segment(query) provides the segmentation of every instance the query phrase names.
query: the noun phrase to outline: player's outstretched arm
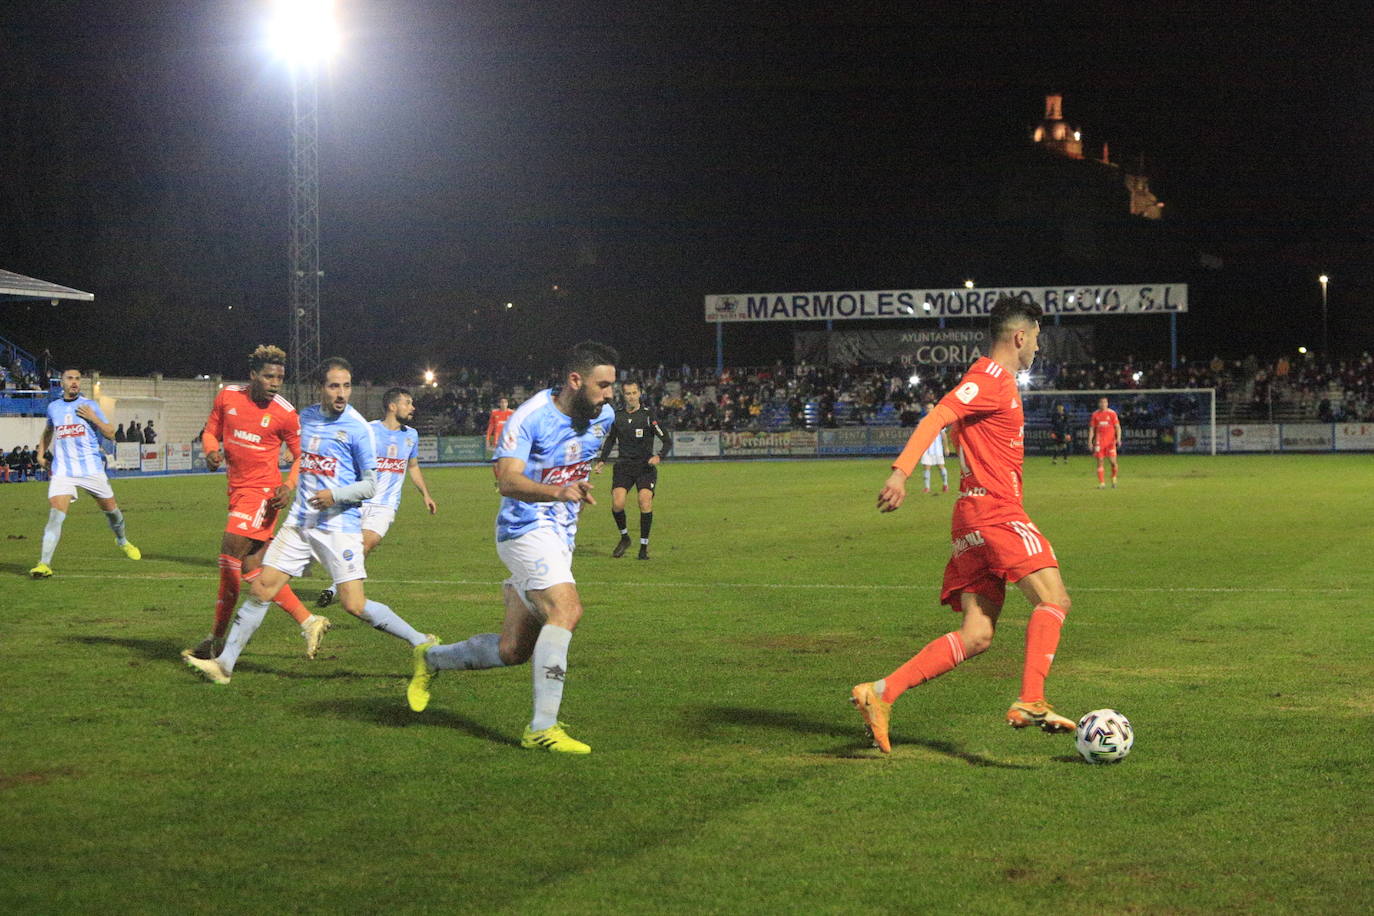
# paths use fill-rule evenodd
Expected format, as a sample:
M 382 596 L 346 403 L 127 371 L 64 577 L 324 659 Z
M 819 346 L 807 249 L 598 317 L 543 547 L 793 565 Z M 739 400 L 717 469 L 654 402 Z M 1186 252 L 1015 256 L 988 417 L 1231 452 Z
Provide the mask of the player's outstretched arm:
M 429 514 L 434 515 L 437 511 L 437 505 L 429 493 L 417 458 L 410 458 L 408 465 L 408 476 L 420 493 Z
M 885 483 L 878 497 L 877 506 L 880 512 L 889 512 L 894 511 L 902 505 L 906 495 L 906 480 L 909 475 L 898 469 L 894 469 Z
M 947 426 L 958 419 L 958 414 L 943 404 L 938 404 L 920 421 L 901 453 L 892 465 L 893 470 L 880 492 L 877 505 L 880 512 L 891 512 L 899 508 L 906 496 L 905 481 L 913 471 L 920 458 Z

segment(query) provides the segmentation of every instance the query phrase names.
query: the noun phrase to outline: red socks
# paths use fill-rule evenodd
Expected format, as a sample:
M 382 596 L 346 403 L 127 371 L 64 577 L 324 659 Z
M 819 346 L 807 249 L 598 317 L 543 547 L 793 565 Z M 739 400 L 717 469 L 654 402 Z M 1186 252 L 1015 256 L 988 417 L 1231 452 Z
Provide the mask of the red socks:
M 288 613 L 299 624 L 303 624 L 311 616 L 311 612 L 307 610 L 288 585 L 283 585 L 274 598 L 275 603 Z
M 932 641 L 911 659 L 885 678 L 882 700 L 891 703 L 906 690 L 948 672 L 965 660 L 965 652 L 962 640 L 958 632 L 954 631 Z
M 1042 603 L 1034 609 L 1026 629 L 1026 651 L 1020 696 L 1020 700 L 1028 702 L 1044 699 L 1044 683 L 1049 671 L 1056 651 L 1065 617 L 1065 611 L 1056 605 Z
M 223 638 L 227 631 L 229 622 L 235 610 L 240 589 L 241 573 L 241 560 L 221 553 L 218 560 L 220 579 L 215 609 L 215 617 L 212 633 L 217 638 Z
M 1097 475 L 1099 483 L 1100 484 L 1104 483 L 1104 470 L 1100 465 L 1097 470 Z

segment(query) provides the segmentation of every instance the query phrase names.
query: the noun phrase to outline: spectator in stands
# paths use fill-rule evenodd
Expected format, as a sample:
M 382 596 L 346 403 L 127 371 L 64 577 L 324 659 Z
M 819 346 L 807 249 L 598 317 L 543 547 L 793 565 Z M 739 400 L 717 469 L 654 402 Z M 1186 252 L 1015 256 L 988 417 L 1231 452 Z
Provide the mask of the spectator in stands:
M 131 421 L 127 431 L 127 441 L 141 444 L 143 441 L 142 428 L 137 419 Z
M 143 441 L 148 444 L 153 444 L 156 442 L 157 434 L 153 427 L 153 421 L 150 419 L 145 426 L 143 432 Z
M 12 472 L 7 459 L 3 451 L 0 451 L 0 482 L 9 483 L 11 479 Z
M 128 441 L 127 434 L 122 423 L 117 426 L 114 441 L 117 443 L 124 443 Z

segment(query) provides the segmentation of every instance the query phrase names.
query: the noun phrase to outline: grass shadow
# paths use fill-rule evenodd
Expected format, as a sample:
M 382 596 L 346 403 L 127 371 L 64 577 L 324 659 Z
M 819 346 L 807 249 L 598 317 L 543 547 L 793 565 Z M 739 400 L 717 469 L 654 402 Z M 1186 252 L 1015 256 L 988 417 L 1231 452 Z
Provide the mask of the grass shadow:
M 349 718 L 393 728 L 424 726 L 453 729 L 490 742 L 519 747 L 519 741 L 507 733 L 494 730 L 473 720 L 449 711 L 430 709 L 422 713 L 414 713 L 404 703 L 376 698 L 350 698 L 348 699 L 315 701 L 305 704 L 306 708 L 317 714 Z
M 179 654 L 185 646 L 182 642 L 170 639 L 146 639 L 122 637 L 90 636 L 67 636 L 68 641 L 89 645 L 105 647 L 110 646 L 126 649 L 136 653 L 149 660 L 179 660 Z
M 828 721 L 817 721 L 791 712 L 740 707 L 717 707 L 704 707 L 697 711 L 697 723 L 703 726 L 724 725 L 776 729 L 803 734 L 836 737 L 848 737 L 854 734 L 855 728 Z M 1007 763 L 966 751 L 951 742 L 926 739 L 901 738 L 894 734 L 893 742 L 909 746 L 914 745 L 964 762 L 973 766 L 1010 769 L 1036 769 L 1028 765 Z M 866 738 L 858 742 L 850 741 L 831 749 L 817 752 L 829 756 L 849 759 L 871 757 Z
M 388 673 L 369 673 L 347 670 L 308 671 L 290 670 L 275 668 L 253 661 L 241 661 L 235 664 L 234 674 L 247 673 L 259 674 L 294 680 L 369 679 L 388 679 L 402 681 L 407 677 L 403 672 Z

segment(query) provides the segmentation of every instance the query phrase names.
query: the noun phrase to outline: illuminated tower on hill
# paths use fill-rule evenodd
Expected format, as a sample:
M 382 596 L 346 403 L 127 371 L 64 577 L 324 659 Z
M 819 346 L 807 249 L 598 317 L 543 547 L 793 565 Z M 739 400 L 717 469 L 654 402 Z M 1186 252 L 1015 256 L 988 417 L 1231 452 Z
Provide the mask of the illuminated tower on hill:
M 1062 112 L 1063 97 L 1057 93 L 1045 96 L 1045 117 L 1031 129 L 1031 137 L 1036 145 L 1057 155 L 1076 160 L 1084 160 L 1081 129 L 1071 126 L 1064 120 Z M 1131 215 L 1151 219 L 1162 219 L 1164 205 L 1150 189 L 1148 176 L 1144 174 L 1144 155 L 1140 156 L 1138 169 L 1131 171 L 1111 162 L 1107 145 L 1104 141 L 1101 159 L 1086 159 L 1086 161 L 1115 170 L 1129 194 L 1129 211 Z

